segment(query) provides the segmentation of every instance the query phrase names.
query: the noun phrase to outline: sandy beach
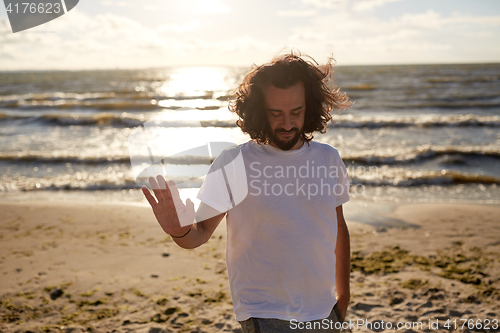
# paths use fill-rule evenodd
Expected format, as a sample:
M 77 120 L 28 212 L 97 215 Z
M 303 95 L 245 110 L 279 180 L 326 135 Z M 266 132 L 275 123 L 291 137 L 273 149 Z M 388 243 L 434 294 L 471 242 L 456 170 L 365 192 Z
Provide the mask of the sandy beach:
M 0 204 L 0 275 L 0 332 L 240 332 L 239 325 L 234 319 L 225 266 L 225 224 L 221 225 L 208 243 L 195 250 L 181 250 L 162 232 L 149 208 L 130 205 L 57 202 L 40 202 L 26 203 L 4 202 Z M 398 206 L 387 218 L 399 219 L 416 227 L 400 228 L 374 227 L 349 220 L 352 253 L 351 302 L 346 320 L 350 325 L 345 332 L 372 332 L 391 331 L 401 322 L 401 332 L 439 332 L 458 331 L 491 332 L 498 331 L 500 316 L 500 207 L 460 204 L 412 204 Z

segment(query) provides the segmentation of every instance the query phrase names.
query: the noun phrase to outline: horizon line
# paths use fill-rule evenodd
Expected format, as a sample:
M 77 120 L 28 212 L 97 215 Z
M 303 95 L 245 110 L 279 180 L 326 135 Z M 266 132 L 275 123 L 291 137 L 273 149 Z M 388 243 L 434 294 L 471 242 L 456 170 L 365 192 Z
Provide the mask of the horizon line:
M 193 68 L 200 67 L 205 68 L 214 67 L 237 68 L 250 68 L 257 64 L 247 65 L 223 65 L 217 64 L 209 65 L 207 64 L 203 65 L 199 64 L 187 65 L 171 65 L 148 67 L 135 67 L 95 68 L 78 68 L 74 69 L 62 68 L 34 69 L 0 69 L 0 73 L 27 72 L 54 72 L 58 71 L 62 72 L 71 71 L 103 71 L 126 70 L 161 70 L 173 68 L 187 68 L 191 67 Z M 493 60 L 495 61 L 473 62 L 451 62 L 407 63 L 388 63 L 366 64 L 336 64 L 332 67 L 365 67 L 388 66 L 437 66 L 460 65 L 491 65 L 500 64 L 500 60 Z

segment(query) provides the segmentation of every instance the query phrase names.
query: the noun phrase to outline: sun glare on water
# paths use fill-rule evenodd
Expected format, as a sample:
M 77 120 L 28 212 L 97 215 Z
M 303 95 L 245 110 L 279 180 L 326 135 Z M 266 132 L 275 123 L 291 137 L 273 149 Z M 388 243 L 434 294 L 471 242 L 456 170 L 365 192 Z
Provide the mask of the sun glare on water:
M 161 86 L 159 92 L 167 96 L 172 97 L 197 98 L 195 97 L 212 98 L 214 93 L 225 93 L 233 88 L 229 86 L 227 80 L 228 72 L 228 68 L 206 67 L 185 67 L 181 68 L 175 69 L 163 86 Z

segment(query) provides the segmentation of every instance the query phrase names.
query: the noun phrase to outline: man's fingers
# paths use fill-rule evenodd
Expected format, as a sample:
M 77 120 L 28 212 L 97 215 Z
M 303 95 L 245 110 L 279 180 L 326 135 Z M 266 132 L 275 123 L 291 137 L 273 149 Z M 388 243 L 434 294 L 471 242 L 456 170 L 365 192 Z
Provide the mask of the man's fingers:
M 149 180 L 149 182 L 158 201 L 158 202 L 163 199 L 163 194 L 162 196 L 161 190 L 159 186 L 154 177 L 150 177 Z
M 159 175 L 158 174 L 157 179 L 160 188 L 162 191 L 162 195 L 164 199 L 170 199 L 171 197 L 170 189 L 169 189 L 163 176 Z
M 142 191 L 152 208 L 153 207 L 157 204 L 157 202 L 153 196 L 151 194 L 149 190 L 146 186 L 143 186 L 142 189 Z
M 177 187 L 174 181 L 170 180 L 168 183 L 169 191 L 175 204 L 177 205 L 182 202 L 180 198 L 179 192 Z

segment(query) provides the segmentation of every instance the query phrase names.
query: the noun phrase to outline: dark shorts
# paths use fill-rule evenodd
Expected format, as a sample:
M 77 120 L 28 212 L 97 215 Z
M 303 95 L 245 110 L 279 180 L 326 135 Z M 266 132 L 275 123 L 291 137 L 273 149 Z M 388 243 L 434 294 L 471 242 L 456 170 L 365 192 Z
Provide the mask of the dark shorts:
M 244 333 L 283 333 L 287 332 L 294 333 L 292 332 L 315 333 L 336 332 L 340 332 L 339 326 L 343 321 L 337 304 L 335 304 L 328 318 L 305 322 L 290 321 L 277 319 L 257 318 L 250 318 L 244 321 L 239 322 Z M 336 326 L 335 323 L 339 323 Z

